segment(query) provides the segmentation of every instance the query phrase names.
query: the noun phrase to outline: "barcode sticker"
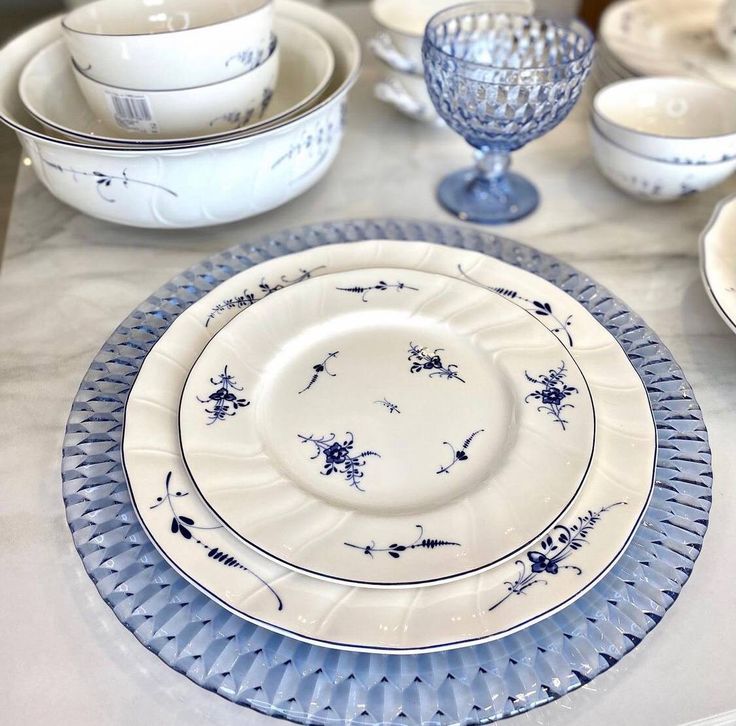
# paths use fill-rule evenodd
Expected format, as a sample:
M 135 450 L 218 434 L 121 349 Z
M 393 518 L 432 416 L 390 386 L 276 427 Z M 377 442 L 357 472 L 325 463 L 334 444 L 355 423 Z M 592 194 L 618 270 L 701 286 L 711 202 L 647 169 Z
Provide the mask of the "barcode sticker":
M 107 99 L 116 122 L 122 129 L 152 133 L 158 133 L 159 129 L 155 121 L 148 98 L 144 95 L 120 94 L 106 92 Z

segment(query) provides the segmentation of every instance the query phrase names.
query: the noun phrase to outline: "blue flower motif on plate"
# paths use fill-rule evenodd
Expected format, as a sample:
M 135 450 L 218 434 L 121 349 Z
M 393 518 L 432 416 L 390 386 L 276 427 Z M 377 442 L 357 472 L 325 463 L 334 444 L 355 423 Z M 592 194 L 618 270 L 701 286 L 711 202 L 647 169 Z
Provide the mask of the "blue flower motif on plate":
M 443 445 L 448 446 L 452 453 L 452 457 L 450 463 L 444 466 L 441 466 L 436 472 L 436 474 L 449 474 L 450 469 L 458 462 L 466 461 L 469 459 L 467 452 L 474 439 L 480 434 L 484 432 L 484 428 L 473 432 L 464 440 L 461 446 L 457 450 L 449 441 L 444 441 Z
M 204 408 L 210 418 L 209 425 L 236 415 L 237 411 L 250 405 L 250 401 L 243 397 L 239 397 L 238 393 L 243 391 L 243 387 L 239 386 L 235 378 L 229 372 L 226 364 L 222 373 L 210 379 L 211 383 L 217 388 L 204 399 L 197 397 L 198 401 L 203 404 L 208 404 L 212 408 Z
M 549 370 L 546 374 L 542 374 L 536 377 L 531 376 L 528 372 L 524 372 L 527 380 L 541 387 L 527 395 L 524 400 L 528 403 L 532 399 L 540 402 L 537 408 L 540 412 L 544 411 L 551 415 L 564 431 L 569 422 L 562 416 L 563 409 L 574 408 L 574 404 L 565 403 L 565 399 L 574 394 L 578 394 L 578 389 L 565 383 L 567 372 L 566 366 L 563 360 L 558 368 Z
M 301 394 L 312 388 L 319 379 L 320 374 L 325 373 L 331 377 L 337 376 L 328 369 L 328 362 L 339 354 L 339 350 L 328 354 L 322 362 L 318 363 L 313 366 L 313 373 L 309 381 L 305 387 L 297 393 Z
M 198 545 L 207 551 L 207 557 L 225 566 L 249 573 L 271 592 L 275 599 L 279 611 L 283 609 L 283 602 L 272 586 L 268 584 L 265 580 L 243 564 L 236 558 L 216 547 L 212 547 L 203 540 L 200 532 L 221 529 L 221 525 L 209 526 L 209 527 L 197 525 L 193 519 L 177 512 L 174 502 L 189 495 L 189 493 L 179 490 L 171 492 L 171 484 L 172 472 L 168 471 L 165 480 L 165 494 L 156 498 L 156 502 L 149 509 L 155 509 L 165 504 L 169 507 L 172 517 L 170 530 L 173 535 L 178 535 L 191 542 Z
M 323 456 L 324 460 L 322 474 L 326 476 L 336 473 L 342 473 L 349 485 L 362 492 L 366 491 L 361 486 L 361 480 L 365 474 L 361 469 L 365 466 L 367 457 L 381 457 L 378 453 L 370 450 L 366 450 L 359 453 L 354 453 L 354 435 L 348 431 L 343 441 L 339 441 L 334 433 L 321 437 L 307 436 L 299 434 L 299 438 L 305 443 L 312 443 L 315 448 L 315 453 L 310 459 L 317 459 Z
M 626 505 L 626 502 L 620 501 L 603 507 L 596 511 L 589 510 L 587 514 L 578 518 L 577 523 L 570 526 L 556 525 L 551 533 L 540 542 L 539 549 L 527 552 L 527 561 L 521 560 L 515 561 L 520 571 L 515 581 L 504 582 L 508 589 L 508 594 L 488 608 L 493 611 L 513 595 L 523 595 L 528 589 L 537 584 L 548 584 L 545 575 L 557 575 L 563 570 L 569 570 L 580 576 L 583 571 L 579 566 L 572 564 L 560 564 L 567 560 L 586 543 L 589 534 L 602 518 L 605 513 L 618 506 Z
M 337 286 L 337 290 L 351 293 L 360 294 L 363 302 L 368 302 L 368 297 L 371 292 L 376 291 L 384 292 L 390 289 L 394 289 L 398 292 L 404 290 L 409 290 L 416 291 L 419 289 L 398 281 L 395 283 L 390 283 L 382 280 L 371 286 L 356 286 L 345 288 Z
M 448 379 L 454 379 L 464 383 L 466 381 L 457 374 L 458 365 L 454 364 L 445 365 L 442 360 L 440 353 L 445 350 L 439 347 L 430 353 L 426 347 L 421 347 L 411 342 L 408 351 L 409 355 L 408 359 L 411 363 L 410 370 L 411 373 L 419 373 L 425 371 L 428 373 L 430 378 L 437 377 Z
M 377 547 L 374 540 L 365 545 L 358 545 L 346 542 L 344 543 L 347 547 L 359 550 L 364 554 L 372 558 L 374 557 L 374 553 L 385 553 L 390 557 L 394 559 L 400 558 L 401 554 L 405 552 L 417 549 L 423 549 L 432 550 L 440 547 L 461 546 L 460 543 L 456 542 L 433 538 L 428 538 L 424 536 L 424 529 L 422 525 L 417 524 L 416 527 L 419 531 L 415 540 L 407 544 L 392 543 L 386 547 Z

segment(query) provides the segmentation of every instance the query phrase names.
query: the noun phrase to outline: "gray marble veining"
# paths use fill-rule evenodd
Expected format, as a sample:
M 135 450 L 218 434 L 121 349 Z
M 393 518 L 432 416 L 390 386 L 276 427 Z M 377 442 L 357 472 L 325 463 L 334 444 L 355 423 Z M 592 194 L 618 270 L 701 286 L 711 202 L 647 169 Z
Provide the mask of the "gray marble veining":
M 0 511 L 0 617 L 5 625 L 0 673 L 6 723 L 52 721 L 76 726 L 157 722 L 163 724 L 270 723 L 192 685 L 139 645 L 102 602 L 78 561 L 65 523 L 60 490 L 60 448 L 68 407 L 91 358 L 118 322 L 141 300 L 173 275 L 214 251 L 276 229 L 333 218 L 392 215 L 449 220 L 434 200 L 434 186 L 444 173 L 470 160 L 470 150 L 452 133 L 418 126 L 374 100 L 371 89 L 381 69 L 366 56 L 366 66 L 351 98 L 348 129 L 341 155 L 323 182 L 299 199 L 266 215 L 229 226 L 179 232 L 157 232 L 117 227 L 82 216 L 50 197 L 27 167 L 21 165 L 0 276 L 0 481 L 4 490 Z M 514 165 L 537 183 L 543 196 L 540 210 L 527 220 L 497 230 L 567 260 L 612 289 L 650 323 L 673 352 L 692 383 L 709 427 L 714 457 L 714 506 L 704 551 L 684 592 L 662 623 L 630 656 L 581 691 L 515 720 L 519 723 L 580 726 L 620 723 L 624 713 L 629 726 L 684 724 L 736 710 L 732 676 L 736 669 L 736 581 L 730 573 L 736 512 L 736 490 L 730 481 L 735 470 L 736 340 L 709 304 L 697 271 L 697 239 L 719 198 L 736 191 L 736 181 L 674 204 L 654 205 L 627 198 L 608 184 L 594 168 L 586 133 L 588 97 L 559 128 L 515 155 Z M 366 39 L 372 29 L 363 3 L 339 3 L 334 6 Z

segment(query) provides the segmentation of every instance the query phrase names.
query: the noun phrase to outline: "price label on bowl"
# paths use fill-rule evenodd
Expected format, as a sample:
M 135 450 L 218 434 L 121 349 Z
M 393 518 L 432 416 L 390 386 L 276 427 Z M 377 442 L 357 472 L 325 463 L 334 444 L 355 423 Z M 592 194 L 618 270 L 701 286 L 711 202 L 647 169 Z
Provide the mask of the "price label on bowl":
M 155 134 L 159 132 L 159 128 L 154 118 L 150 102 L 144 94 L 122 94 L 106 92 L 106 98 L 118 126 L 126 130 Z

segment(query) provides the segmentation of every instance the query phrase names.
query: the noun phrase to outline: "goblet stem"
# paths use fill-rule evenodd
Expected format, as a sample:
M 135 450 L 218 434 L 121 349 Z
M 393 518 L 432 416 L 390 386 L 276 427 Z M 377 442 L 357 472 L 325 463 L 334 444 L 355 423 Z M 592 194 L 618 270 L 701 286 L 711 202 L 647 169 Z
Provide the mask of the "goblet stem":
M 472 194 L 485 198 L 490 197 L 498 203 L 508 203 L 511 192 L 507 176 L 511 161 L 509 152 L 505 150 L 493 149 L 477 149 L 475 153 L 476 161 L 476 175 L 468 182 L 468 191 Z
M 438 198 L 445 208 L 463 220 L 489 224 L 509 222 L 524 217 L 535 209 L 539 200 L 538 193 L 532 184 L 522 177 L 509 171 L 511 161 L 509 152 L 504 149 L 487 148 L 476 150 L 476 163 L 474 167 L 456 172 L 446 177 L 441 183 L 438 189 Z

